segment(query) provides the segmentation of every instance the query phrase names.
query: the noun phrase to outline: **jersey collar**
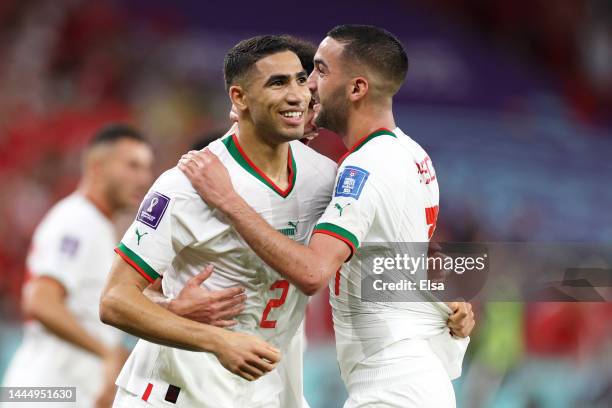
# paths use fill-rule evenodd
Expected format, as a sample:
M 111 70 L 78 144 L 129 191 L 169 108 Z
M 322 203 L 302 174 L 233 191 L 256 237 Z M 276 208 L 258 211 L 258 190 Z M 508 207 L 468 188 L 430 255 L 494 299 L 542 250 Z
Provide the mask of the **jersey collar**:
M 338 161 L 338 166 L 345 160 L 348 155 L 357 151 L 363 147 L 366 143 L 375 138 L 381 136 L 385 135 L 395 137 L 396 139 L 396 135 L 390 130 L 385 128 L 381 128 L 369 134 L 358 140 L 359 141 L 345 153 Z
M 289 186 L 284 190 L 280 189 L 268 176 L 251 161 L 241 147 L 235 133 L 224 139 L 223 142 L 231 156 L 236 160 L 239 165 L 256 178 L 283 198 L 287 197 L 293 189 L 296 179 L 296 164 L 292 152 L 291 144 L 289 146 L 287 164 L 289 172 L 288 178 L 289 180 Z

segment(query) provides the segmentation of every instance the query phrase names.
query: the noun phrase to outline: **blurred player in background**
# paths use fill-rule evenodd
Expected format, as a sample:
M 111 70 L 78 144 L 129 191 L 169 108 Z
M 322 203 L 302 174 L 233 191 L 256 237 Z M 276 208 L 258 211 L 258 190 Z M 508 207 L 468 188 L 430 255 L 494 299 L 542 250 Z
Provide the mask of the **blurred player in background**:
M 303 407 L 301 329 L 307 298 L 269 267 L 249 248 L 228 223 L 203 202 L 182 172 L 175 168 L 163 174 L 154 184 L 142 205 L 137 218 L 122 240 L 117 250 L 120 256 L 115 262 L 101 304 L 101 316 L 104 321 L 152 341 L 140 341 L 128 360 L 117 382 L 119 389 L 114 406 L 131 407 L 141 405 L 166 406 L 170 403 L 183 407 Z M 228 92 L 238 114 L 237 132 L 211 143 L 208 148 L 216 152 L 230 169 L 232 180 L 264 218 L 284 235 L 305 244 L 333 189 L 335 163 L 297 141 L 304 136 L 305 119 L 311 97 L 307 84 L 307 75 L 298 55 L 300 46 L 293 39 L 285 36 L 261 36 L 240 42 L 226 55 L 224 73 Z M 218 289 L 239 284 L 246 288 L 247 300 L 245 310 L 236 317 L 238 324 L 233 333 L 190 322 L 165 313 L 141 295 L 142 287 L 163 274 L 163 293 L 172 299 L 196 272 L 209 263 L 215 265 L 215 272 L 206 284 L 209 288 Z
M 24 289 L 23 304 L 24 313 L 30 320 L 26 323 L 23 342 L 13 359 L 4 378 L 3 386 L 77 386 L 77 405 L 81 407 L 108 406 L 108 389 L 112 397 L 114 380 L 128 352 L 122 346 L 122 333 L 101 323 L 98 316 L 98 302 L 113 256 L 112 249 L 118 238 L 111 218 L 119 211 L 137 205 L 152 180 L 153 151 L 147 141 L 135 130 L 127 126 L 117 125 L 102 129 L 87 146 L 83 160 L 83 175 L 77 191 L 57 203 L 44 218 L 34 234 L 27 262 L 29 277 Z
M 100 323 L 98 309 L 99 297 L 112 261 L 117 235 L 112 218 L 121 210 L 132 209 L 140 202 L 151 182 L 153 154 L 150 145 L 138 131 L 128 126 L 116 124 L 103 128 L 92 139 L 84 152 L 83 175 L 78 190 L 55 205 L 42 221 L 35 233 L 27 262 L 29 277 L 24 290 L 23 309 L 30 321 L 26 323 L 24 339 L 4 377 L 4 386 L 77 386 L 77 407 L 107 407 L 111 405 L 115 392 L 115 380 L 129 353 L 131 339 L 123 333 Z M 145 290 L 146 295 L 172 312 L 194 320 L 219 326 L 230 326 L 235 323 L 231 318 L 241 310 L 244 298 L 239 296 L 241 288 L 231 288 L 226 291 L 210 292 L 198 285 L 213 272 L 210 267 L 189 281 L 176 299 L 169 300 L 161 295 L 154 284 Z
M 362 242 L 390 243 L 397 242 L 428 242 L 434 232 L 438 210 L 438 185 L 431 161 L 423 149 L 396 127 L 392 111 L 392 99 L 403 83 L 408 67 L 407 56 L 401 44 L 389 32 L 370 26 L 340 26 L 329 32 L 315 55 L 315 69 L 309 81 L 315 100 L 315 124 L 340 134 L 349 151 L 341 160 L 333 196 L 308 245 L 304 246 L 287 239 L 268 225 L 233 188 L 226 170 L 212 150 L 185 155 L 180 166 L 206 201 L 223 212 L 231 223 L 261 258 L 307 294 L 312 294 L 329 282 L 339 363 L 342 377 L 350 394 L 345 407 L 455 407 L 455 398 L 450 378 L 463 358 L 464 344 L 449 335 L 448 323 L 455 335 L 466 337 L 474 325 L 470 306 L 463 303 L 452 304 L 453 310 L 441 302 L 421 302 L 377 304 L 361 300 L 361 255 L 355 252 Z M 452 355 L 444 364 L 437 352 L 447 352 Z M 436 339 L 436 352 L 428 340 Z

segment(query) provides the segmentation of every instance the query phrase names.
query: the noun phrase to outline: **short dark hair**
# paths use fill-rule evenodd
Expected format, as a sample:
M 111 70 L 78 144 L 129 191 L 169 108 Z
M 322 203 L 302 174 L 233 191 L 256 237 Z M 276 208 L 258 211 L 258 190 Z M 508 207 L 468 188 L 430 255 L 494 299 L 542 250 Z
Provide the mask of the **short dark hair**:
M 314 69 L 314 58 L 317 49 L 316 45 L 309 41 L 294 37 L 287 36 L 294 44 L 294 50 L 300 60 L 303 67 L 306 71 L 309 76 Z
M 245 76 L 258 61 L 270 55 L 285 51 L 292 51 L 299 57 L 301 52 L 306 48 L 299 45 L 303 42 L 287 35 L 264 35 L 254 37 L 241 41 L 232 48 L 226 55 L 224 59 L 224 74 L 226 91 L 234 84 Z
M 113 123 L 105 126 L 98 131 L 88 143 L 88 149 L 102 144 L 113 143 L 124 139 L 128 139 L 141 142 L 146 144 L 150 144 L 148 140 L 136 129 L 126 124 L 118 123 Z
M 397 38 L 384 29 L 368 25 L 340 25 L 329 31 L 326 35 L 344 44 L 343 57 L 353 60 L 378 73 L 380 77 L 390 80 L 387 89 L 383 90 L 392 95 L 398 91 L 404 82 L 409 65 L 407 55 L 404 48 Z

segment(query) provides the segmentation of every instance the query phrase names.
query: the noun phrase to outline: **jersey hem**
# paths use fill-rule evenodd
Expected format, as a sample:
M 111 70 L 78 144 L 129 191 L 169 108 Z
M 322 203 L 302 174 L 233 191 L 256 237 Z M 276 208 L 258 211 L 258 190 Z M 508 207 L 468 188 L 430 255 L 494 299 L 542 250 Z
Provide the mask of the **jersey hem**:
M 350 247 L 351 251 L 350 255 L 345 262 L 351 259 L 354 254 L 359 246 L 359 242 L 355 235 L 345 229 L 334 224 L 328 223 L 322 223 L 316 225 L 313 231 L 313 234 L 320 233 L 328 235 L 336 238 L 346 243 Z
M 119 256 L 131 266 L 151 283 L 152 283 L 161 276 L 152 268 L 140 257 L 125 245 L 120 242 L 115 251 Z

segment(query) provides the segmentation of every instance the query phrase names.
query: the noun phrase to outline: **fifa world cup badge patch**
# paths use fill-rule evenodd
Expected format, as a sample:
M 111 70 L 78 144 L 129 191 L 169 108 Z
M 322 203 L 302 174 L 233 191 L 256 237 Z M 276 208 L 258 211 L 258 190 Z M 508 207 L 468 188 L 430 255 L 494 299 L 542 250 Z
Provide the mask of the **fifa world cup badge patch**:
M 352 166 L 346 166 L 339 177 L 334 196 L 339 197 L 351 197 L 355 199 L 358 199 L 369 176 L 369 172 L 358 167 Z
M 144 200 L 138 212 L 137 220 L 150 227 L 156 229 L 166 210 L 170 201 L 170 198 L 158 192 L 151 192 Z

